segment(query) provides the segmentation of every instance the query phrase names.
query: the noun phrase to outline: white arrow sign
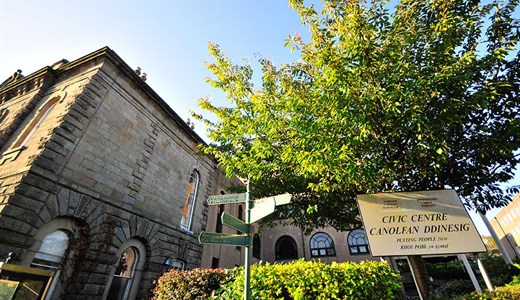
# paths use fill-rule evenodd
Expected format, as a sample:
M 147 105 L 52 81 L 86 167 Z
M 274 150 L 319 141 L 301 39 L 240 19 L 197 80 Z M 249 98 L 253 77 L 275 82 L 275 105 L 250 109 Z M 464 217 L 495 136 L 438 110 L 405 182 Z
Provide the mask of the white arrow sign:
M 265 217 L 274 212 L 276 206 L 280 205 L 284 205 L 290 203 L 291 198 L 291 194 L 283 194 L 264 198 L 253 201 L 253 208 L 251 209 L 250 222 L 251 224 Z

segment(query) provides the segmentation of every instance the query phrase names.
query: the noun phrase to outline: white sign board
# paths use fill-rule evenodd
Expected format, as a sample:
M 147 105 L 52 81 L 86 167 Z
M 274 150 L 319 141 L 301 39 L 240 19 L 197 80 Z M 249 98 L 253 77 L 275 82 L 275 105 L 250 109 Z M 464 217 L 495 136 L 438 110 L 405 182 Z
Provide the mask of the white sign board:
M 357 195 L 358 203 L 369 244 L 373 256 L 429 255 L 486 252 L 486 249 L 481 238 L 462 203 L 454 190 L 439 190 L 437 191 L 405 192 L 401 193 L 383 193 L 368 195 Z

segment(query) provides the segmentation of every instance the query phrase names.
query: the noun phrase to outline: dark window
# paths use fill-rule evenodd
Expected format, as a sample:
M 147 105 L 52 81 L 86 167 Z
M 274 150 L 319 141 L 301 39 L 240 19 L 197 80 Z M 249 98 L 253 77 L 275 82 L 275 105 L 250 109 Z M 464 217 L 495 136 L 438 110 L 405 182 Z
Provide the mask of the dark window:
M 361 254 L 365 254 L 369 253 L 369 249 L 366 237 L 366 232 L 362 229 L 355 229 L 350 232 L 347 237 L 347 242 L 349 246 L 349 250 L 352 255 Z
M 222 231 L 223 226 L 221 218 L 224 211 L 224 205 L 219 205 L 218 210 L 216 225 L 216 229 L 214 230 L 218 233 L 221 233 Z
M 219 266 L 219 258 L 213 257 L 212 259 L 211 268 L 218 268 Z
M 252 255 L 254 258 L 261 259 L 260 253 L 261 243 L 260 238 L 258 234 L 255 234 L 253 238 L 253 248 Z
M 243 220 L 244 220 L 243 215 L 243 209 L 242 205 L 239 205 L 238 208 L 238 216 L 237 214 L 238 219 Z M 237 231 L 237 234 L 241 234 L 243 232 Z
M 275 256 L 276 260 L 288 260 L 297 259 L 298 257 L 297 248 L 295 240 L 289 236 L 286 235 L 279 238 L 276 243 L 275 248 Z
M 310 246 L 311 253 L 311 257 L 321 257 L 336 256 L 335 252 L 334 243 L 331 237 L 327 234 L 322 232 L 318 232 L 311 237 Z
M 239 205 L 238 208 L 238 219 L 243 220 L 244 220 L 243 217 L 243 209 L 242 205 Z

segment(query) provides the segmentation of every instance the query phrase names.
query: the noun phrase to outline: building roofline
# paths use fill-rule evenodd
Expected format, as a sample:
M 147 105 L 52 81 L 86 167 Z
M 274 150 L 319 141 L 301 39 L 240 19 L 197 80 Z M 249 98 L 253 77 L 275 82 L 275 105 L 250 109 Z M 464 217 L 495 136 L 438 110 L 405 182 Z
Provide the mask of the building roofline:
M 184 121 L 180 117 L 146 82 L 138 76 L 131 67 L 113 50 L 107 46 L 106 46 L 97 50 L 75 60 L 60 66 L 56 71 L 57 74 L 70 70 L 89 61 L 97 59 L 108 59 L 114 65 L 144 92 L 148 96 L 154 100 L 171 118 L 179 126 L 193 139 L 197 142 L 207 146 L 207 143 Z M 51 69 L 49 66 L 41 70 Z

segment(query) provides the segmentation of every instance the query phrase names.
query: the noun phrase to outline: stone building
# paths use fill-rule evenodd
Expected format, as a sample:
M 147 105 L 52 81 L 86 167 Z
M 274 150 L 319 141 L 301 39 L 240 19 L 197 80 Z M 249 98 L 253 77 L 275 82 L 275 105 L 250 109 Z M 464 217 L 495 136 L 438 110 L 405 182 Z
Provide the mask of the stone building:
M 520 257 L 520 246 L 519 248 L 520 240 L 520 194 L 517 194 L 510 203 L 499 212 L 490 222 L 499 239 L 511 258 L 515 259 Z
M 170 267 L 193 268 L 201 265 L 202 247 L 197 240 L 198 233 L 205 228 L 208 208 L 205 198 L 224 189 L 230 181 L 219 171 L 214 158 L 198 154 L 197 145 L 204 142 L 145 82 L 145 78 L 130 67 L 111 49 L 103 48 L 74 61 L 63 60 L 23 77 L 20 70 L 0 84 L 0 256 L 12 252 L 10 264 L 54 271 L 48 299 L 141 299 L 148 295 L 155 279 Z
M 360 228 L 347 232 L 338 231 L 331 227 L 316 229 L 310 234 L 306 235 L 300 228 L 294 226 L 282 225 L 269 228 L 259 228 L 255 225 L 255 235 L 253 240 L 252 263 L 257 263 L 261 261 L 273 263 L 301 259 L 309 260 L 314 259 L 319 259 L 326 262 L 343 262 L 347 261 L 358 262 L 365 260 L 378 260 L 381 258 L 371 256 L 367 239 L 364 230 Z M 244 248 L 224 245 L 208 244 L 204 246 L 202 267 L 211 268 L 221 267 L 228 268 L 244 264 L 245 257 Z M 238 233 L 222 224 L 220 218 L 221 213 L 225 212 L 240 219 L 244 218 L 244 204 L 227 204 L 226 205 L 214 206 L 209 206 L 207 231 L 232 234 Z

